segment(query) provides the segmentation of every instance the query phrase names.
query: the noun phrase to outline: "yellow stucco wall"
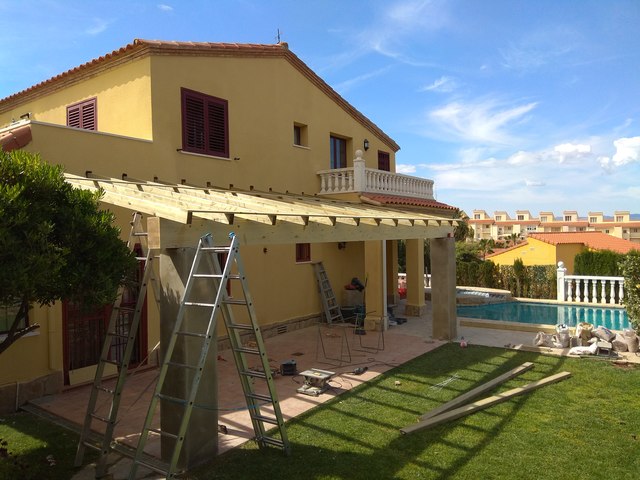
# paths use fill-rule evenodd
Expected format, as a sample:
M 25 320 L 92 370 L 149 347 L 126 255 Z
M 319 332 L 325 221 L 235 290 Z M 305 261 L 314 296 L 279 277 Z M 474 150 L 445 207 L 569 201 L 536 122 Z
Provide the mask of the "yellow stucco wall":
M 0 114 L 0 126 L 6 125 L 13 119 L 17 120 L 25 113 L 30 112 L 32 120 L 66 126 L 66 110 L 68 106 L 93 98 L 97 100 L 97 125 L 98 131 L 147 139 L 151 139 L 152 128 L 151 124 L 150 91 L 150 58 L 142 58 L 102 72 L 98 75 L 54 91 L 50 94 L 22 104 Z
M 132 178 L 164 180 L 179 183 L 182 179 L 195 184 L 210 184 L 226 187 L 233 183 L 236 188 L 317 193 L 320 185 L 316 171 L 330 168 L 329 136 L 333 134 L 346 138 L 348 167 L 366 137 L 371 147 L 364 155 L 367 168 L 377 168 L 377 150 L 389 152 L 392 172 L 395 168 L 395 153 L 282 58 L 210 58 L 159 56 L 136 60 L 0 114 L 0 126 L 27 111 L 33 112 L 33 140 L 25 149 L 40 154 L 48 162 L 64 164 L 66 171 L 78 174 L 90 170 L 99 175 L 118 177 L 125 172 Z M 285 245 L 253 246 L 241 249 L 259 321 L 264 325 L 317 314 L 321 309 L 315 278 L 311 264 L 295 264 L 295 243 Z M 181 87 L 227 99 L 229 103 L 230 159 L 225 159 L 181 153 Z M 62 309 L 42 310 L 55 327 L 49 334 L 49 323 L 45 319 L 39 335 L 22 339 L 2 357 L 3 364 L 23 365 L 18 376 L 33 378 L 62 368 Z M 322 261 L 339 301 L 344 287 L 355 276 L 364 283 L 367 275 L 377 294 L 369 293 L 371 301 L 386 294 L 379 288 L 381 265 L 368 262 L 365 270 L 365 248 L 363 242 L 349 242 L 344 250 L 334 242 L 311 245 L 312 261 Z M 66 128 L 66 106 L 96 96 L 98 133 Z M 159 338 L 158 309 L 149 295 L 148 349 L 152 349 Z M 307 125 L 307 147 L 293 146 L 293 123 Z M 116 208 L 119 224 L 126 239 L 131 212 Z M 2 369 L 0 384 L 16 381 L 16 372 Z
M 529 237 L 526 242 L 517 247 L 501 253 L 486 258 L 498 265 L 512 265 L 515 260 L 519 258 L 522 259 L 524 265 L 556 265 L 560 261 L 564 262 L 568 274 L 572 274 L 574 267 L 574 257 L 586 248 L 581 244 L 568 244 L 554 245 Z

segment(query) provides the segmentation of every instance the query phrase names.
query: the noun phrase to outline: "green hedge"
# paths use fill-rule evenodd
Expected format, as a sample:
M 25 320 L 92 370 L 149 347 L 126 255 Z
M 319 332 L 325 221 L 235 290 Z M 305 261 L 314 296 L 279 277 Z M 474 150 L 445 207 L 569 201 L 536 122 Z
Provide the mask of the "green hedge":
M 456 279 L 458 285 L 472 286 L 510 290 L 513 296 L 539 299 L 556 299 L 556 269 L 554 265 L 540 266 L 498 266 L 488 259 L 487 261 L 457 262 Z
M 585 251 L 576 255 L 574 261 L 574 275 L 607 276 L 621 276 L 620 265 L 626 255 L 607 250 L 601 251 Z

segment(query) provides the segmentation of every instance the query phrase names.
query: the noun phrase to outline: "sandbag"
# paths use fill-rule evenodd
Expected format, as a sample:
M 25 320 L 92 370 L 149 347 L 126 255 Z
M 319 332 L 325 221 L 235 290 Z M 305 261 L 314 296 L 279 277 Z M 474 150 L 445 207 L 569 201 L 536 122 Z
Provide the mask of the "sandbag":
M 624 336 L 620 334 L 616 334 L 613 339 L 610 343 L 612 344 L 614 350 L 620 352 L 625 352 L 628 350 L 628 346 L 626 340 Z
M 543 332 L 538 332 L 534 340 L 534 345 L 538 346 L 549 347 L 555 347 L 554 340 L 554 335 Z
M 565 324 L 557 324 L 556 327 L 556 333 L 557 331 L 556 338 L 557 342 L 560 346 L 560 348 L 569 348 L 571 339 L 570 331 L 569 327 Z
M 576 335 L 579 339 L 579 344 L 586 347 L 589 343 L 589 339 L 592 337 L 593 325 L 586 322 L 582 322 L 577 325 L 576 330 Z
M 616 334 L 610 330 L 602 326 L 599 326 L 592 331 L 593 335 L 600 339 L 605 341 L 607 342 L 611 342 L 615 338 Z
M 639 340 L 634 330 L 630 329 L 625 329 L 623 332 L 624 339 L 627 344 L 627 348 L 629 352 L 634 353 L 638 352 L 639 348 Z
M 597 350 L 597 341 L 595 341 L 589 346 L 578 346 L 574 347 L 569 350 L 569 355 L 595 355 Z

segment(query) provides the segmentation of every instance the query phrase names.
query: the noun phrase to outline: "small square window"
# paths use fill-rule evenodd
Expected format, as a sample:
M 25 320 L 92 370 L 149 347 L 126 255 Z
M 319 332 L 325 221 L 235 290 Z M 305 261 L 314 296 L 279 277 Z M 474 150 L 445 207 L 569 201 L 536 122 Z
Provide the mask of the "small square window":
M 294 123 L 293 128 L 293 144 L 297 146 L 308 146 L 308 139 L 307 126 L 303 124 L 298 123 Z
M 311 254 L 310 243 L 296 243 L 296 263 L 302 263 L 311 261 Z
M 84 101 L 67 107 L 67 126 L 75 128 L 90 130 L 97 130 L 97 98 L 92 98 Z

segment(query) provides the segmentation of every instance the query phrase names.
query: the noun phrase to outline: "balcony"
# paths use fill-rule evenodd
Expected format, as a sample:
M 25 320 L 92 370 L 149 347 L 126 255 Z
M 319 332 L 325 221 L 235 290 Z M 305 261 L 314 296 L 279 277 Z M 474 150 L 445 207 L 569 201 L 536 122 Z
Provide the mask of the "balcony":
M 354 167 L 337 169 L 325 170 L 317 172 L 321 182 L 320 195 L 342 194 L 349 193 L 369 193 L 393 195 L 423 199 L 434 200 L 433 191 L 433 180 L 394 173 L 376 169 L 366 168 L 363 157 L 359 156 L 354 161 Z

